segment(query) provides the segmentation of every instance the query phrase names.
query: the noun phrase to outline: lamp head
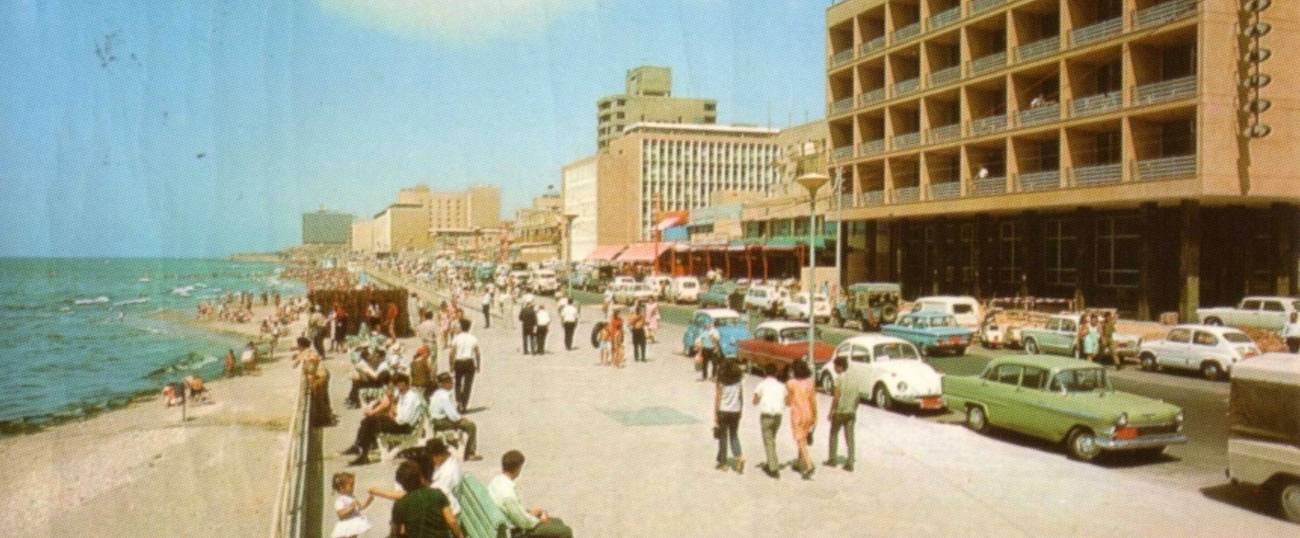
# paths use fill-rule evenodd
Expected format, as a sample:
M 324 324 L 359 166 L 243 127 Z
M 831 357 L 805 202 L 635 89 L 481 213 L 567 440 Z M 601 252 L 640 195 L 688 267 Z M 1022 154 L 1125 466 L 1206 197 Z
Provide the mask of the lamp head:
M 815 197 L 818 190 L 830 180 L 829 176 L 819 173 L 808 173 L 798 177 L 795 181 L 806 189 L 811 196 Z

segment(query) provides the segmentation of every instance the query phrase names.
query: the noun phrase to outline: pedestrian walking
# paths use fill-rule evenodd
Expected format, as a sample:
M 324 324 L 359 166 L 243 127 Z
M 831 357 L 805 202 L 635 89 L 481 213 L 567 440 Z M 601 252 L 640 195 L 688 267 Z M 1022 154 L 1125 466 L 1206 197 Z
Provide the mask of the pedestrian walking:
M 551 314 L 546 310 L 545 305 L 538 305 L 536 313 L 537 323 L 534 333 L 534 350 L 537 355 L 545 355 L 546 340 L 551 322 Z
M 439 330 L 438 325 L 433 318 L 433 312 L 424 310 L 421 314 L 422 320 L 416 328 L 416 333 L 421 342 L 424 347 L 428 348 L 430 356 L 435 364 L 438 356 L 438 338 Z
M 633 357 L 635 362 L 646 362 L 646 347 L 647 339 L 646 318 L 643 312 L 644 308 L 639 304 L 629 319 L 628 323 L 630 330 L 633 349 Z
M 742 411 L 743 393 L 743 374 L 738 364 L 733 362 L 727 364 L 719 375 L 715 388 L 714 408 L 715 414 L 714 437 L 719 441 L 716 460 L 718 470 L 728 469 L 727 449 L 728 445 L 735 460 L 731 466 L 738 473 L 743 473 L 745 461 L 739 439 L 738 429 Z
M 720 333 L 711 320 L 706 325 L 705 329 L 697 339 L 696 346 L 701 356 L 700 366 L 701 374 L 701 381 L 709 381 L 709 367 L 712 362 L 716 374 L 719 358 L 721 355 L 720 343 L 721 337 Z
M 566 352 L 574 349 L 573 342 L 573 337 L 576 329 L 579 316 L 579 312 L 573 301 L 566 299 L 565 303 L 560 308 L 559 313 L 564 332 L 564 340 Z
M 817 417 L 816 393 L 811 370 L 807 362 L 800 360 L 792 363 L 793 378 L 786 383 L 791 419 L 791 430 L 798 449 L 798 458 L 796 468 L 805 480 L 809 480 L 815 470 L 808 448 Z
M 1082 328 L 1083 336 L 1081 344 L 1083 357 L 1092 362 L 1097 362 L 1100 346 L 1100 332 L 1098 328 L 1095 316 L 1089 316 L 1086 325 Z
M 455 396 L 460 412 L 464 413 L 468 407 L 474 379 L 481 366 L 481 354 L 477 337 L 470 333 L 471 323 L 469 319 L 460 319 L 460 332 L 452 339 L 451 346 L 452 368 L 454 375 Z
M 855 424 L 857 407 L 861 396 L 860 387 L 853 383 L 847 383 L 844 375 L 848 366 L 847 357 L 840 356 L 834 359 L 833 367 L 836 374 L 832 397 L 831 411 L 828 416 L 830 423 L 829 446 L 828 460 L 823 464 L 834 468 L 838 463 L 838 433 L 843 430 L 846 443 L 847 459 L 843 469 L 850 472 L 854 471 L 855 455 Z
M 1292 312 L 1290 315 L 1289 320 L 1284 327 L 1281 335 L 1285 341 L 1290 353 L 1295 354 L 1300 353 L 1300 313 Z
M 535 350 L 533 345 L 535 341 L 534 336 L 537 322 L 536 311 L 526 296 L 523 301 L 519 318 L 521 325 L 522 352 L 524 355 L 533 354 Z
M 657 343 L 657 333 L 661 316 L 657 298 L 651 298 L 646 306 L 645 313 L 646 332 L 649 342 L 653 343 Z
M 484 329 L 490 329 L 491 309 L 494 299 L 495 292 L 489 288 L 484 294 L 481 301 L 481 307 L 484 320 Z
M 624 332 L 623 321 L 618 310 L 616 308 L 611 314 L 610 319 L 606 328 L 607 336 L 610 346 L 610 360 L 612 365 L 619 368 L 624 368 Z
M 766 461 L 763 465 L 765 473 L 772 478 L 778 478 L 780 468 L 776 450 L 776 435 L 780 427 L 787 402 L 787 387 L 777 379 L 777 367 L 773 365 L 768 365 L 765 370 L 765 379 L 759 383 L 754 392 L 753 405 L 757 406 L 760 414 L 760 425 L 766 457 Z

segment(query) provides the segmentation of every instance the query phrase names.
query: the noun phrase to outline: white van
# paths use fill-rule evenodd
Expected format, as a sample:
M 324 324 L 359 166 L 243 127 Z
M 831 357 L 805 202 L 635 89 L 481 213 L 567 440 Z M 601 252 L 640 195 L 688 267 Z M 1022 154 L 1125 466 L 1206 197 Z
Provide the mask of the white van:
M 674 278 L 669 288 L 669 297 L 673 302 L 680 303 L 694 303 L 698 301 L 700 292 L 700 284 L 697 278 L 693 276 L 683 276 Z
M 538 269 L 532 272 L 528 282 L 528 286 L 534 294 L 543 295 L 551 295 L 556 293 L 559 289 L 559 282 L 554 271 L 547 269 Z
M 651 288 L 655 293 L 655 298 L 662 300 L 666 299 L 669 293 L 672 284 L 673 278 L 665 275 L 655 275 L 653 276 L 646 276 L 643 281 L 651 286 Z
M 1276 500 L 1283 516 L 1300 524 L 1300 420 L 1295 419 L 1300 416 L 1300 359 L 1291 354 L 1269 353 L 1239 363 L 1231 370 L 1230 407 L 1230 434 L 1228 442 L 1228 477 L 1233 484 L 1242 483 L 1261 487 Z
M 982 317 L 982 311 L 977 300 L 969 296 L 931 296 L 919 298 L 914 302 L 912 312 L 924 311 L 940 312 L 953 315 L 959 326 L 973 330 L 978 331 Z

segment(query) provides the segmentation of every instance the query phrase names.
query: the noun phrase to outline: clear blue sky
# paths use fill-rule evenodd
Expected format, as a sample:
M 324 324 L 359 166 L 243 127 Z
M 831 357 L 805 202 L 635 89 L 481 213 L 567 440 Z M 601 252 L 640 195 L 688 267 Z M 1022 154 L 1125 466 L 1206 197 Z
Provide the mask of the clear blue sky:
M 785 125 L 819 117 L 824 107 L 823 19 L 828 2 L 812 0 L 487 0 L 393 0 L 389 1 L 295 0 L 213 2 L 5 0 L 0 7 L 0 256 L 221 256 L 237 251 L 277 249 L 300 241 L 300 213 L 322 205 L 366 216 L 389 204 L 399 187 L 423 182 L 447 190 L 484 182 L 502 185 L 505 216 L 559 179 L 560 165 L 595 152 L 595 100 L 621 91 L 625 70 L 641 63 L 672 66 L 675 95 L 718 98 L 720 122 Z

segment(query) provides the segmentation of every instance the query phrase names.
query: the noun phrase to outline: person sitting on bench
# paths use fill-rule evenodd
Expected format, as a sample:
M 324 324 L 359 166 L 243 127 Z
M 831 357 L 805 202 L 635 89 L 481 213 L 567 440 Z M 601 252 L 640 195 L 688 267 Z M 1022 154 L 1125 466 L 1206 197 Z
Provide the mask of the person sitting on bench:
M 383 361 L 383 351 L 372 352 L 365 346 L 358 346 L 356 351 L 351 354 L 351 359 L 353 363 L 353 371 L 351 375 L 351 387 L 345 402 L 350 408 L 358 408 L 361 404 L 359 395 L 361 389 L 384 387 L 388 382 L 391 375 L 387 372 L 379 373 L 378 368 Z
M 513 527 L 525 537 L 536 538 L 572 538 L 572 530 L 560 519 L 550 517 L 548 513 L 538 507 L 526 511 L 517 493 L 516 482 L 521 473 L 525 458 L 519 450 L 511 450 L 502 456 L 502 473 L 494 478 L 488 486 L 488 491 L 494 502 L 502 511 Z
M 344 456 L 356 454 L 357 458 L 348 464 L 353 465 L 369 463 L 368 452 L 377 447 L 377 436 L 381 433 L 407 434 L 411 432 L 419 415 L 421 400 L 420 396 L 410 389 L 409 378 L 404 374 L 395 374 L 392 379 L 398 390 L 398 399 L 395 407 L 387 403 L 386 399 L 382 399 L 374 406 L 365 411 L 365 416 L 359 425 L 354 443 L 351 447 L 343 452 Z
M 464 461 L 477 461 L 483 458 L 476 453 L 476 424 L 460 414 L 452 396 L 453 378 L 449 373 L 444 372 L 437 375 L 438 388 L 431 397 L 429 410 L 434 430 L 456 430 L 465 432 L 468 437 L 465 448 Z

